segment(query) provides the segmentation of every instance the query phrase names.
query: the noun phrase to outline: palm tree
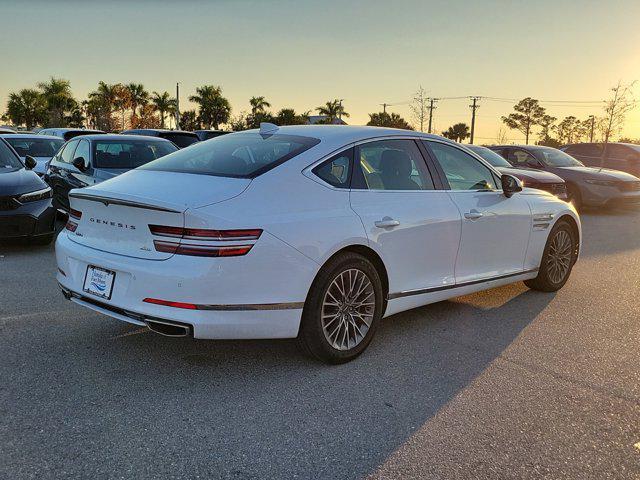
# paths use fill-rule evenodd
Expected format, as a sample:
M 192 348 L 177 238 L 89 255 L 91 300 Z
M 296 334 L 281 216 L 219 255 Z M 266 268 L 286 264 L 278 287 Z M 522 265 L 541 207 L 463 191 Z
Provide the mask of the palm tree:
M 266 113 L 266 108 L 270 108 L 272 104 L 268 103 L 263 95 L 258 97 L 253 97 L 249 100 L 251 107 L 251 114 L 255 116 L 256 114 L 261 113 Z
M 152 103 L 155 109 L 160 115 L 160 122 L 161 128 L 165 128 L 165 118 L 167 113 L 171 113 L 171 111 L 175 111 L 176 105 L 176 101 L 170 97 L 170 94 L 166 91 L 161 94 L 154 91 L 151 98 Z
M 119 106 L 119 93 L 121 88 L 120 84 L 107 85 L 104 81 L 99 81 L 97 90 L 89 93 L 89 100 L 92 112 L 92 116 L 97 119 L 97 123 L 100 129 L 112 130 L 113 126 L 112 111 Z
M 290 108 L 282 108 L 273 119 L 276 124 L 281 126 L 288 125 L 297 125 L 306 124 L 308 120 L 309 112 L 306 112 L 302 114 L 297 114 L 294 109 Z
M 66 126 L 64 121 L 66 112 L 72 109 L 76 103 L 71 92 L 70 81 L 51 77 L 48 82 L 41 82 L 37 85 L 41 92 L 45 101 L 48 115 L 48 124 L 53 126 L 60 127 Z
M 125 114 L 127 110 L 131 104 L 131 100 L 128 88 L 121 84 L 116 84 L 116 98 L 114 106 L 121 112 L 122 123 L 121 126 L 121 130 L 125 130 Z
M 138 107 L 142 107 L 146 105 L 149 101 L 149 93 L 144 88 L 143 84 L 130 83 L 126 86 L 129 96 L 129 100 L 133 115 L 136 115 Z
M 442 132 L 442 135 L 445 137 L 458 142 L 462 142 L 462 141 L 470 136 L 469 130 L 469 126 L 464 123 L 458 123 L 448 128 L 448 130 Z
M 315 108 L 320 115 L 324 115 L 326 118 L 326 123 L 334 123 L 337 118 L 346 117 L 351 116 L 345 111 L 341 101 L 337 99 L 326 102 L 325 105 Z
M 46 118 L 46 103 L 42 94 L 38 91 L 34 89 L 23 89 L 16 93 L 10 93 L 7 105 L 6 117 L 15 125 L 20 125 L 25 124 L 26 128 L 30 130 L 39 123 L 43 122 Z
M 199 105 L 198 121 L 206 128 L 218 129 L 219 125 L 229 122 L 231 107 L 229 100 L 222 96 L 221 86 L 206 85 L 201 87 L 196 88 L 196 95 L 189 96 L 189 100 Z
M 370 120 L 366 125 L 372 126 L 376 126 L 402 129 L 413 130 L 413 127 L 404 119 L 399 115 L 395 113 L 378 112 L 369 114 Z

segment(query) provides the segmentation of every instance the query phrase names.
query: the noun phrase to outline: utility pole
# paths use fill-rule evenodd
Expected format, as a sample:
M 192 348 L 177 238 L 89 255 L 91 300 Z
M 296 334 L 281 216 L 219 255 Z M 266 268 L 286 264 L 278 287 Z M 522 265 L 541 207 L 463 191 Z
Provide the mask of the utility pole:
M 340 121 L 342 117 L 342 103 L 344 99 L 340 99 L 339 102 L 339 110 L 338 115 Z M 342 123 L 341 121 L 340 123 Z
M 470 144 L 474 144 L 474 133 L 475 123 L 476 111 L 479 106 L 477 105 L 477 101 L 482 97 L 474 96 L 471 99 L 473 103 L 469 106 L 472 110 L 471 128 L 470 131 Z
M 386 113 L 386 108 L 388 104 L 386 103 L 381 104 L 383 107 L 383 113 Z
M 428 133 L 432 133 L 432 124 L 433 110 L 436 109 L 435 104 L 438 100 L 437 98 L 430 98 L 430 104 L 428 108 L 429 112 Z
M 594 129 L 595 119 L 594 115 L 590 115 L 589 118 L 591 119 L 590 136 L 590 143 L 593 143 Z
M 179 97 L 179 82 L 177 82 L 176 85 L 176 113 L 175 117 L 176 125 L 176 129 L 180 129 L 180 118 Z

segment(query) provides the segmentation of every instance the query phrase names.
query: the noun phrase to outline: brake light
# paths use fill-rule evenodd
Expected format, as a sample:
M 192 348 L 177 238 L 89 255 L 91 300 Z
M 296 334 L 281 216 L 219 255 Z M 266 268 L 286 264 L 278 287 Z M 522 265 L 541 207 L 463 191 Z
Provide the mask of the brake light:
M 142 302 L 148 303 L 165 306 L 168 306 L 176 308 L 189 309 L 194 310 L 198 307 L 194 304 L 181 302 L 177 302 L 158 299 L 152 298 L 145 298 Z
M 71 232 L 75 232 L 78 226 L 78 224 L 70 220 L 68 220 L 65 226 L 65 228 Z
M 186 239 L 211 240 L 217 241 L 234 240 L 256 240 L 261 236 L 263 229 L 218 230 L 204 229 L 184 228 L 180 227 L 155 225 L 149 225 L 149 229 L 153 235 L 163 236 L 178 237 Z
M 72 218 L 79 220 L 81 219 L 82 213 L 83 212 L 74 209 L 70 209 L 69 212 L 69 217 Z
M 247 254 L 251 249 L 253 245 L 216 246 L 210 245 L 203 245 L 181 244 L 180 243 L 154 240 L 155 249 L 160 252 L 182 255 L 198 256 L 217 257 L 241 256 Z

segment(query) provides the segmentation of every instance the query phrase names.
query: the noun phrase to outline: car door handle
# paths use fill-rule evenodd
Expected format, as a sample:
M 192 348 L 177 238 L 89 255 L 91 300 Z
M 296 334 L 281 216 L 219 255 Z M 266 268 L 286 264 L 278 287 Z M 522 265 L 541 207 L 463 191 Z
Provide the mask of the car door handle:
M 379 228 L 386 228 L 395 227 L 400 225 L 400 222 L 389 217 L 384 217 L 383 219 L 379 221 L 375 221 L 375 226 Z
M 483 213 L 476 210 L 471 210 L 471 211 L 464 214 L 464 216 L 466 219 L 473 220 L 479 219 L 479 218 L 483 217 Z

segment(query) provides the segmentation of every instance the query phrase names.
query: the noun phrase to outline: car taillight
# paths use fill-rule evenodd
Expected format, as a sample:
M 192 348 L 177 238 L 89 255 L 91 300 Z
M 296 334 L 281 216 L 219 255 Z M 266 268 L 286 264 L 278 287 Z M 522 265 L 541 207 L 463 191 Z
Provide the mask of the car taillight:
M 169 226 L 149 225 L 149 229 L 153 235 L 163 236 L 178 237 L 186 239 L 224 241 L 227 240 L 257 240 L 262 233 L 262 229 L 219 230 L 186 228 Z
M 176 308 L 189 309 L 195 310 L 198 307 L 194 304 L 181 302 L 177 302 L 158 299 L 152 298 L 145 298 L 142 302 L 148 303 L 165 306 L 168 306 Z
M 82 216 L 82 212 L 78 210 L 72 209 L 70 209 L 69 212 L 69 217 L 72 218 L 79 220 L 80 220 Z
M 217 245 L 213 243 L 205 243 L 193 244 L 181 242 L 184 240 L 198 240 L 202 242 L 212 242 L 251 241 L 258 240 L 262 233 L 263 229 L 250 229 L 216 230 L 157 225 L 149 225 L 150 232 L 154 235 L 179 239 L 178 241 L 154 240 L 154 246 L 156 251 L 181 255 L 216 257 L 244 256 L 252 249 L 253 244 L 237 245 Z
M 71 232 L 75 232 L 78 226 L 78 224 L 70 220 L 68 220 L 65 226 L 65 228 Z

